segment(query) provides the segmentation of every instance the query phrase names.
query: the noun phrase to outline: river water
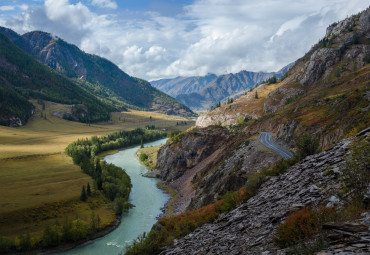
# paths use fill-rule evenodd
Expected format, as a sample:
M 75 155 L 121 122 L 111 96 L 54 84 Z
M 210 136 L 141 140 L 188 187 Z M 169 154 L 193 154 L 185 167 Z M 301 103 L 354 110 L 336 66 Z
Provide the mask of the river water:
M 149 232 L 156 219 L 161 213 L 161 209 L 170 197 L 161 190 L 157 188 L 158 179 L 148 178 L 142 176 L 148 169 L 141 164 L 135 155 L 140 146 L 134 147 L 122 150 L 115 154 L 106 156 L 104 160 L 125 169 L 131 180 L 133 186 L 130 195 L 129 202 L 136 206 L 122 215 L 121 224 L 113 231 L 107 235 L 96 240 L 93 243 L 64 252 L 59 254 L 68 255 L 117 255 L 122 252 L 125 246 L 133 241 L 139 235 L 144 232 Z M 166 139 L 162 139 L 157 141 L 145 144 L 145 147 L 159 145 L 165 143 Z

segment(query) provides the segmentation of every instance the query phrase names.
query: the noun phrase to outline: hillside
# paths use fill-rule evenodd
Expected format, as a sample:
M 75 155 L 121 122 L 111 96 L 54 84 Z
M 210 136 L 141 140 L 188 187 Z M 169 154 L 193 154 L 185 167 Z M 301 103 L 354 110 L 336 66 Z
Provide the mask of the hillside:
M 186 116 L 193 116 L 193 114 L 188 108 L 169 96 L 154 88 L 146 81 L 130 76 L 124 72 L 117 66 L 108 60 L 98 56 L 85 53 L 74 45 L 68 43 L 63 40 L 48 33 L 37 31 L 27 33 L 21 36 L 6 28 L 0 28 L 0 32 L 6 35 L 23 50 L 58 72 L 77 81 L 78 85 L 98 97 L 103 101 L 117 108 L 123 109 L 128 108 L 160 111 L 169 114 L 176 114 Z
M 110 112 L 114 110 L 113 107 L 99 101 L 91 94 L 82 89 L 70 80 L 42 64 L 21 50 L 5 36 L 0 33 L 0 77 L 1 87 L 0 94 L 2 98 L 0 108 L 0 121 L 2 125 L 6 125 L 15 126 L 24 125 L 29 117 L 34 113 L 34 106 L 26 101 L 30 98 L 45 100 L 71 105 L 76 105 L 73 115 L 79 120 L 83 122 L 94 122 L 110 119 Z
M 365 14 L 353 16 L 328 28 L 326 36 L 318 43 L 288 71 L 286 77 L 275 84 L 265 84 L 241 97 L 233 103 L 223 105 L 199 117 L 196 126 L 203 127 L 216 124 L 235 124 L 239 121 L 253 119 L 258 121 L 246 128 L 248 132 L 269 131 L 275 133 L 277 137 L 294 146 L 294 138 L 298 137 L 303 133 L 308 133 L 317 136 L 324 148 L 368 126 L 370 118 L 368 106 L 369 102 L 369 92 L 370 66 L 369 23 Z
M 126 254 L 310 254 L 325 249 L 339 252 L 346 251 L 369 252 L 369 192 L 370 178 L 369 171 L 370 83 L 370 8 L 329 27 L 326 36 L 301 58 L 297 60 L 287 74 L 275 83 L 261 85 L 232 102 L 220 106 L 197 118 L 196 127 L 173 137 L 158 153 L 158 166 L 160 177 L 168 187 L 179 193 L 171 202 L 175 216 L 161 218 L 148 235 Z M 274 145 L 294 152 L 294 157 L 284 161 L 276 151 L 264 146 L 259 139 L 261 132 L 272 132 Z M 146 253 L 150 248 L 157 252 Z M 347 238 L 350 233 L 354 233 L 352 238 Z
M 243 71 L 233 74 L 233 73 L 217 76 L 213 74 L 209 74 L 205 76 L 187 77 L 179 77 L 172 79 L 167 79 L 150 82 L 152 85 L 176 98 L 178 100 L 188 106 L 193 110 L 198 111 L 203 111 L 208 110 L 213 106 L 214 106 L 220 101 L 226 101 L 226 98 L 231 97 L 237 97 L 238 94 L 247 90 L 274 76 L 278 78 L 282 77 L 289 69 L 293 65 L 291 64 L 276 72 L 272 72 L 268 73 L 264 72 L 257 72 Z

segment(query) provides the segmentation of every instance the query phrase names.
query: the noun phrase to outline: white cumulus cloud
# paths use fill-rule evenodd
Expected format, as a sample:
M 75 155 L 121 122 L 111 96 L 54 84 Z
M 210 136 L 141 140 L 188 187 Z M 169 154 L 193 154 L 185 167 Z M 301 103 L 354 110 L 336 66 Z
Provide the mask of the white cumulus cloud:
M 116 9 L 117 7 L 117 6 L 116 2 L 109 0 L 92 0 L 91 4 L 98 7 L 103 8 L 107 8 Z
M 243 70 L 258 71 L 275 71 L 302 56 L 314 44 L 325 35 L 326 27 L 330 24 L 367 8 L 368 0 L 308 0 L 304 1 L 288 0 L 197 0 L 183 8 L 182 13 L 172 16 L 166 16 L 153 12 L 131 12 L 118 9 L 116 3 L 110 0 L 91 0 L 81 1 L 74 4 L 67 0 L 46 0 L 42 6 L 29 8 L 19 15 L 6 21 L 6 25 L 20 32 L 39 30 L 50 32 L 80 47 L 87 52 L 103 56 L 117 64 L 120 68 L 131 75 L 150 80 L 181 75 L 203 75 L 209 72 L 219 74 Z M 96 12 L 88 8 L 89 4 L 104 8 Z

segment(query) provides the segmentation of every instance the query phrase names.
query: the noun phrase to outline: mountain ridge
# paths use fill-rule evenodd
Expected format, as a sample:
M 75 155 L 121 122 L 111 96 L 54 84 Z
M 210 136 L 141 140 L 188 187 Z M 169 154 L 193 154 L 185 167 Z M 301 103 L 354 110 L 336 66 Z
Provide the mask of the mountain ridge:
M 206 76 L 178 77 L 171 79 L 164 79 L 150 82 L 152 85 L 173 96 L 181 102 L 188 106 L 195 111 L 202 111 L 210 109 L 213 106 L 220 101 L 224 101 L 229 97 L 235 98 L 239 93 L 256 86 L 274 76 L 277 78 L 281 78 L 289 69 L 293 64 L 293 63 L 284 67 L 280 70 L 276 72 L 254 72 L 243 70 L 237 73 L 231 73 L 222 75 L 208 74 Z
M 148 82 L 141 79 L 129 76 L 114 64 L 105 58 L 83 52 L 77 46 L 70 44 L 62 39 L 45 32 L 39 31 L 28 32 L 23 35 L 19 35 L 10 29 L 0 27 L 0 32 L 6 35 L 19 47 L 29 54 L 58 72 L 76 81 L 78 85 L 91 93 L 96 95 L 103 101 L 117 108 L 122 109 L 128 108 L 161 111 L 170 114 L 177 114 L 185 116 L 194 116 L 190 109 L 175 100 L 169 96 L 151 86 Z

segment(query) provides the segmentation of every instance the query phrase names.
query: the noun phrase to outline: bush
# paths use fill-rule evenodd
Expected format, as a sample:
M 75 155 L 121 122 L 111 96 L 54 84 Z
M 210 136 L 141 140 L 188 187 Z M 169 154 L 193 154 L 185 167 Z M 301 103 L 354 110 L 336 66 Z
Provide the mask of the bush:
M 141 152 L 139 156 L 139 160 L 142 162 L 144 162 L 148 159 L 148 155 L 146 153 L 142 152 Z
M 302 159 L 306 157 L 307 156 L 315 154 L 319 152 L 320 152 L 319 142 L 317 138 L 307 135 L 305 136 L 303 136 L 298 142 L 298 155 L 299 159 Z
M 14 240 L 4 237 L 0 236 L 0 251 L 1 255 L 3 253 L 11 252 L 10 251 L 15 248 Z
M 281 248 L 285 248 L 296 244 L 306 240 L 312 238 L 322 230 L 322 224 L 329 221 L 333 220 L 337 217 L 334 208 L 322 208 L 317 211 L 307 207 L 306 207 L 286 218 L 285 222 L 281 224 L 277 227 L 277 234 L 274 238 L 274 242 Z
M 355 144 L 350 148 L 350 152 L 349 156 L 345 159 L 345 167 L 343 170 L 342 182 L 349 196 L 347 196 L 350 201 L 362 201 L 367 190 L 370 184 L 370 156 L 370 141 L 364 140 Z

